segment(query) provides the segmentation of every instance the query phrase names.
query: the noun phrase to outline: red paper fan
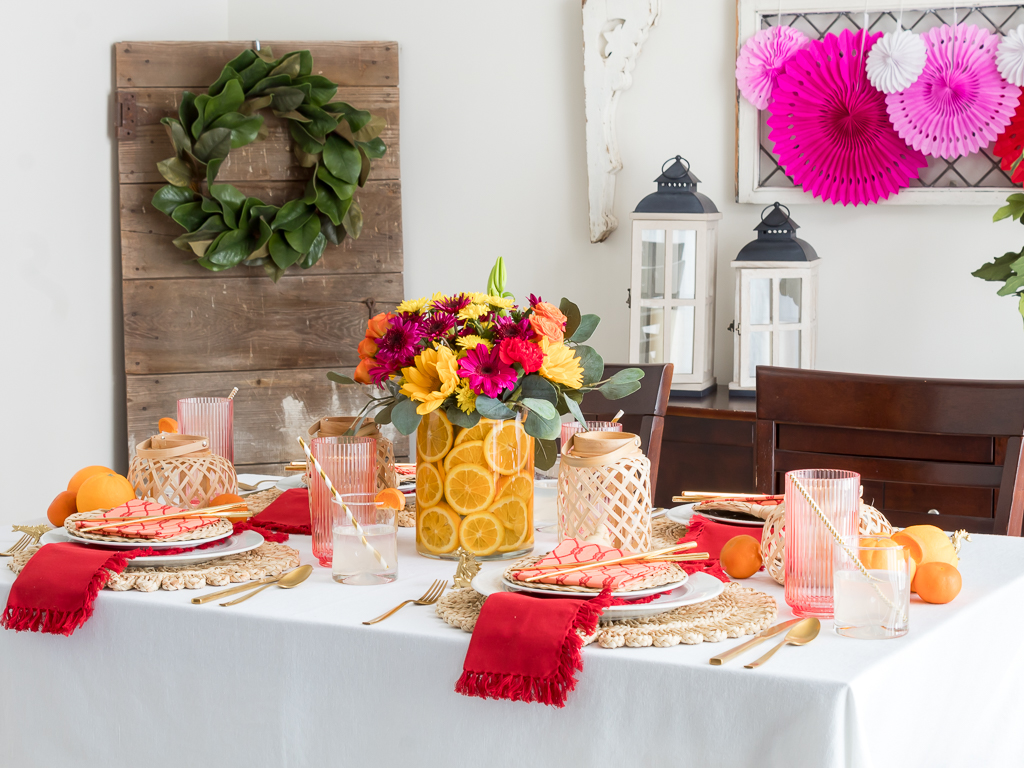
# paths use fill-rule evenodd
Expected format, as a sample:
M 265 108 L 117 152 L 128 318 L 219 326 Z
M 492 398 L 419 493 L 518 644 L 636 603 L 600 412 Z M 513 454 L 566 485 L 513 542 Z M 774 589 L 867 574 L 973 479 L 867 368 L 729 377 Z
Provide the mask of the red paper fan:
M 782 167 L 805 191 L 832 203 L 850 204 L 871 203 L 890 197 L 917 177 L 926 160 L 922 154 L 910 148 L 897 134 L 888 118 L 884 95 L 869 83 L 865 69 L 865 57 L 881 33 L 871 35 L 861 43 L 865 33 L 845 30 L 838 36 L 831 34 L 796 53 L 787 64 L 774 92 L 769 120 L 770 136 Z
M 1018 105 L 1021 89 L 1003 80 L 997 68 L 996 53 L 1000 37 L 974 25 L 951 27 L 943 25 L 921 35 L 927 47 L 927 59 L 921 76 L 906 90 L 886 96 L 890 119 L 901 137 L 913 147 L 929 155 L 948 159 L 972 154 L 992 142 L 1008 123 Z
M 1016 168 L 1013 168 L 1014 163 L 1021 159 L 1024 154 L 1024 100 L 1021 100 L 1010 122 L 997 139 L 993 148 L 993 153 L 1000 158 L 1000 167 L 1005 171 L 1012 171 L 1011 178 L 1014 183 L 1024 183 L 1024 161 L 1017 164 Z

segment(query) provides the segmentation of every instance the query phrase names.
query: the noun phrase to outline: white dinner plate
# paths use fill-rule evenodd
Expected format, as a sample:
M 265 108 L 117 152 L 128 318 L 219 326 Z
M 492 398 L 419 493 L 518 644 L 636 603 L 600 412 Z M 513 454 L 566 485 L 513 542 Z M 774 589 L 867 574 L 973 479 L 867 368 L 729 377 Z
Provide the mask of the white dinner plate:
M 688 503 L 667 510 L 666 517 L 671 521 L 679 524 L 688 525 L 693 512 L 694 503 Z
M 190 565 L 252 550 L 260 546 L 264 541 L 262 535 L 254 531 L 244 531 L 237 535 L 232 535 L 215 545 L 203 550 L 166 556 L 157 555 L 136 558 L 129 562 L 129 567 L 146 567 Z M 44 534 L 41 538 L 41 543 L 65 543 L 71 541 L 75 543 L 85 543 L 80 540 L 74 539 L 63 529 L 55 529 Z M 190 545 L 192 542 L 175 542 L 180 546 Z
M 276 483 L 273 487 L 282 491 L 306 487 L 305 480 L 304 481 L 305 475 L 301 473 L 298 473 L 294 476 L 285 478 Z
M 649 617 L 682 606 L 700 603 L 714 598 L 721 594 L 724 589 L 724 583 L 712 576 L 699 572 L 691 575 L 683 585 L 649 603 L 608 607 L 603 612 L 603 619 L 618 620 Z M 472 581 L 472 589 L 486 596 L 498 592 L 507 591 L 502 575 L 504 569 L 490 568 L 481 571 Z M 568 597 L 580 597 L 564 593 L 554 593 L 548 592 L 547 595 L 558 594 Z
M 194 547 L 199 545 L 224 539 L 232 535 L 231 529 L 219 535 L 206 538 L 181 541 L 158 541 L 146 539 L 141 539 L 131 542 L 123 541 L 104 541 L 75 537 L 71 535 L 63 528 L 58 528 L 44 534 L 43 538 L 52 535 L 63 537 L 46 543 L 71 542 L 103 548 L 118 550 L 126 550 L 142 548 L 163 549 L 170 549 L 184 547 Z
M 740 520 L 722 516 L 713 511 L 694 511 L 695 503 L 689 503 L 668 510 L 667 515 L 668 519 L 679 524 L 688 525 L 693 514 L 699 514 L 707 519 L 726 524 L 754 527 L 763 527 L 763 521 L 754 521 Z

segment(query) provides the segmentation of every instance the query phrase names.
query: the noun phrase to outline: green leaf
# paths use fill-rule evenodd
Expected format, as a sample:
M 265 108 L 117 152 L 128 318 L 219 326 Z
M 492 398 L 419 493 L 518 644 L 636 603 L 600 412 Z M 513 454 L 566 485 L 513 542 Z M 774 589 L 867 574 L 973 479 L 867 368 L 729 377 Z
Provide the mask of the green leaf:
M 172 219 L 179 224 L 189 232 L 193 232 L 201 226 L 210 215 L 202 210 L 202 206 L 200 202 L 190 202 L 177 206 L 171 215 Z
M 191 123 L 191 133 L 194 139 L 198 139 L 204 128 L 205 112 L 206 105 L 212 100 L 210 96 L 206 94 L 200 94 L 194 98 L 194 107 L 196 114 Z
M 300 268 L 304 269 L 308 269 L 315 265 L 320 259 L 326 246 L 326 237 L 319 231 L 309 249 L 299 263 Z
M 232 230 L 222 234 L 205 254 L 206 260 L 215 265 L 224 265 L 232 267 L 240 263 L 247 257 L 251 250 L 252 242 L 247 231 L 241 230 Z
M 560 436 L 561 424 L 556 411 L 550 404 L 543 403 L 549 407 L 554 414 L 554 418 L 545 418 L 535 411 L 530 410 L 523 425 L 525 432 L 529 435 L 540 440 L 553 440 Z
M 298 261 L 302 254 L 289 246 L 280 232 L 274 232 L 268 242 L 268 247 L 272 260 L 277 267 L 283 270 L 287 268 Z
M 221 116 L 238 110 L 245 98 L 239 80 L 231 80 L 226 83 L 222 93 L 213 97 L 205 104 L 203 116 L 205 125 L 210 125 Z
M 339 245 L 344 238 L 344 230 L 342 230 L 342 237 L 339 238 L 336 227 L 329 218 L 321 219 L 321 232 L 329 242 L 335 245 Z
M 284 236 L 289 245 L 301 254 L 305 254 L 310 248 L 316 237 L 320 235 L 320 221 L 317 215 L 311 215 L 306 221 L 301 228 L 285 232 Z
M 1010 195 L 1007 199 L 1007 205 L 999 208 L 993 216 L 993 221 L 995 222 L 1012 216 L 1013 219 L 1020 219 L 1024 213 L 1024 194 L 1017 193 Z
M 188 187 L 192 179 L 191 169 L 184 161 L 177 157 L 174 157 L 157 163 L 158 170 L 165 179 L 171 184 L 178 187 Z
M 361 234 L 363 223 L 363 219 L 360 207 L 353 199 L 342 219 L 342 224 L 347 233 L 354 238 L 358 238 Z
M 316 107 L 320 107 L 329 102 L 337 92 L 338 86 L 327 78 L 317 75 L 299 78 L 294 81 L 296 85 L 309 84 L 311 88 L 310 102 Z
M 194 152 L 199 159 L 207 163 L 212 159 L 225 159 L 231 150 L 231 130 L 227 128 L 211 128 L 200 136 L 194 146 Z
M 356 384 L 356 382 L 350 377 L 339 374 L 335 372 L 328 372 L 326 375 L 329 380 L 338 384 L 349 385 Z
M 374 422 L 379 425 L 391 424 L 392 413 L 395 403 L 392 402 L 377 412 L 374 416 Z
M 565 329 L 565 337 L 568 338 L 572 336 L 579 327 L 581 320 L 581 314 L 577 305 L 566 298 L 563 297 L 558 308 L 567 319 Z
M 267 45 L 263 45 L 255 52 L 259 58 L 268 63 L 268 65 L 273 66 L 275 62 L 275 58 L 272 52 L 271 46 Z
M 558 414 L 554 405 L 546 400 L 531 398 L 524 398 L 520 401 L 525 407 L 545 420 L 558 419 Z
M 297 145 L 293 145 L 293 152 L 300 166 L 306 168 L 312 168 L 318 165 L 321 159 L 320 154 L 310 154 L 305 152 Z
M 264 95 L 248 99 L 238 108 L 238 113 L 249 116 L 254 114 L 260 110 L 269 106 L 272 102 L 273 97 L 269 95 Z
M 1019 291 L 1024 290 L 1024 274 L 1020 274 L 1008 279 L 1004 285 L 997 291 L 997 295 L 1002 296 L 1015 294 Z
M 536 469 L 547 470 L 553 467 L 557 459 L 557 443 L 553 440 L 535 439 L 534 444 L 534 464 Z
M 338 125 L 337 121 L 329 114 L 318 107 L 309 105 L 300 105 L 296 111 L 309 121 L 304 123 L 303 127 L 309 134 L 315 137 L 323 137 L 334 130 Z
M 323 153 L 325 165 L 333 175 L 345 182 L 353 184 L 357 184 L 361 167 L 361 161 L 359 152 L 357 148 L 335 134 L 331 134 L 327 138 Z
M 286 55 L 281 61 L 270 73 L 271 76 L 286 75 L 290 78 L 294 78 L 299 77 L 300 69 L 300 58 L 298 52 Z
M 304 225 L 306 221 L 312 213 L 309 207 L 301 200 L 293 200 L 283 205 L 276 215 L 271 225 L 274 230 L 292 231 L 298 229 Z
M 187 132 L 180 122 L 180 121 L 174 118 L 165 117 L 160 121 L 165 127 L 176 153 L 177 157 L 182 157 L 183 154 L 192 150 L 192 143 Z
M 314 137 L 306 131 L 302 125 L 294 121 L 289 121 L 289 132 L 298 147 L 310 154 L 317 154 L 323 151 L 324 147 L 324 140 Z
M 244 200 L 241 212 L 239 215 L 239 228 L 248 228 L 253 222 L 255 218 L 252 213 L 253 209 L 261 209 L 266 206 L 258 199 L 253 197 L 249 197 Z
M 201 257 L 197 261 L 196 263 L 211 271 L 218 272 L 231 268 L 229 265 L 218 265 L 214 264 L 205 258 Z M 200 255 L 200 250 L 196 250 L 197 255 Z
M 210 187 L 210 193 L 213 198 L 219 202 L 224 210 L 229 209 L 236 214 L 241 210 L 247 199 L 244 193 L 243 193 L 231 184 L 219 184 Z
M 291 78 L 286 75 L 279 75 L 275 76 L 269 76 L 262 79 L 255 84 L 246 94 L 250 99 L 262 95 L 271 88 L 288 87 L 291 82 Z
M 206 167 L 207 171 L 207 185 L 209 186 L 213 185 L 220 168 L 224 161 L 224 158 L 215 158 L 210 160 Z
M 317 178 L 331 187 L 336 194 L 338 198 L 343 200 L 350 198 L 354 195 L 356 187 L 354 185 L 346 183 L 342 181 L 329 172 L 326 168 L 321 166 L 317 170 Z
M 328 217 L 332 227 L 340 226 L 343 218 L 352 202 L 351 198 L 343 200 L 339 198 L 334 190 L 322 182 L 317 180 L 318 193 L 315 206 Z
M 568 413 L 572 415 L 574 419 L 586 429 L 588 428 L 586 420 L 581 410 L 580 406 L 574 399 L 564 396 L 562 400 Z
M 360 151 L 361 159 L 361 168 L 357 186 L 364 187 L 371 170 L 371 161 Z
M 1003 281 L 1012 276 L 1014 271 L 1009 265 L 1024 256 L 1024 250 L 1019 253 L 1007 252 L 993 261 L 985 264 L 977 270 L 971 273 L 974 276 L 987 281 Z
M 310 51 L 306 50 L 299 50 L 300 62 L 299 74 L 300 78 L 307 78 L 311 75 L 313 63 L 313 59 Z
M 593 348 L 585 345 L 582 345 L 575 348 L 575 354 L 583 368 L 583 385 L 588 386 L 602 379 L 604 368 L 604 361 L 600 354 Z
M 1018 310 L 1024 319 L 1024 294 L 1022 294 L 1019 301 L 1018 306 Z
M 535 373 L 527 375 L 523 378 L 520 384 L 522 397 L 543 400 L 554 406 L 558 401 L 558 391 L 552 383 L 547 379 Z
M 641 384 L 637 381 L 624 381 L 626 382 L 612 383 L 610 382 L 602 386 L 597 389 L 607 400 L 616 400 L 627 396 L 637 391 L 641 388 Z
M 305 95 L 302 90 L 287 86 L 280 86 L 266 89 L 266 93 L 269 93 L 273 97 L 271 105 L 276 111 L 283 112 L 288 112 L 296 109 L 302 104 L 305 99 Z
M 384 156 L 386 152 L 386 145 L 379 137 L 368 142 L 357 142 L 357 146 L 363 151 L 368 158 L 373 159 L 378 159 Z
M 178 112 L 180 123 L 187 132 L 199 115 L 198 110 L 195 105 L 196 96 L 192 92 L 185 91 L 182 95 L 182 100 L 179 106 Z
M 228 128 L 231 133 L 231 149 L 237 149 L 255 141 L 263 122 L 263 117 L 258 115 L 254 116 L 246 116 L 237 111 L 220 116 L 212 125 L 213 128 Z
M 333 114 L 341 114 L 343 115 L 348 113 L 357 111 L 356 109 L 346 102 L 332 102 L 321 105 L 325 110 Z
M 166 215 L 170 216 L 176 207 L 184 203 L 192 201 L 196 195 L 190 188 L 170 184 L 160 188 L 154 195 L 151 202 L 155 208 Z
M 239 73 L 243 91 L 248 94 L 253 87 L 264 78 L 266 77 L 270 70 L 269 66 L 266 62 L 253 55 L 252 63 L 239 70 L 240 63 L 234 67 Z
M 503 420 L 515 417 L 515 413 L 500 401 L 481 394 L 476 397 L 476 409 L 483 417 L 499 420 Z
M 171 242 L 178 248 L 186 251 L 193 250 L 193 244 L 205 242 L 211 244 L 218 234 L 228 230 L 222 216 L 216 214 L 210 216 L 196 231 L 183 234 Z
M 577 328 L 571 336 L 567 335 L 568 340 L 574 343 L 582 343 L 590 339 L 600 322 L 600 316 L 593 314 L 584 314 L 581 318 Z
M 386 119 L 378 115 L 371 115 L 370 119 L 358 130 L 352 129 L 355 140 L 359 142 L 368 142 L 377 138 L 382 131 L 387 125 Z
M 343 118 L 348 124 L 354 136 L 372 121 L 373 116 L 370 112 L 363 110 L 355 109 L 350 107 L 349 110 L 343 113 Z
M 457 405 L 453 404 L 446 409 L 446 413 L 450 421 L 455 425 L 467 429 L 477 425 L 481 417 L 477 411 L 468 414 L 462 411 Z
M 240 80 L 238 72 L 229 64 L 223 68 L 221 73 L 215 82 L 211 84 L 207 91 L 210 96 L 214 97 L 220 94 L 224 89 L 229 81 L 234 80 Z
M 404 397 L 400 397 L 394 406 L 391 415 L 392 423 L 401 434 L 409 435 L 415 432 L 420 423 L 421 417 L 416 411 L 417 404 L 413 401 Z
M 243 49 L 235 58 L 228 62 L 226 66 L 230 67 L 236 71 L 240 72 L 258 60 L 256 52 L 251 49 Z

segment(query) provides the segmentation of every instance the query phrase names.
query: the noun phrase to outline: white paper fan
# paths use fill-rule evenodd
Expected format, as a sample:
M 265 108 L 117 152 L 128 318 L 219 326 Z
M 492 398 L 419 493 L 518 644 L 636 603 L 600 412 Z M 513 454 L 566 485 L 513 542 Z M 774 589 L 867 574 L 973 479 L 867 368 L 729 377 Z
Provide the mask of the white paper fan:
M 1024 86 L 1024 23 L 1006 34 L 998 45 L 996 61 L 998 70 L 1001 76 L 1013 85 Z
M 878 90 L 887 94 L 903 91 L 916 81 L 924 69 L 927 53 L 925 44 L 919 36 L 908 30 L 898 28 L 893 32 L 885 34 L 871 49 L 867 56 L 866 70 L 869 81 Z

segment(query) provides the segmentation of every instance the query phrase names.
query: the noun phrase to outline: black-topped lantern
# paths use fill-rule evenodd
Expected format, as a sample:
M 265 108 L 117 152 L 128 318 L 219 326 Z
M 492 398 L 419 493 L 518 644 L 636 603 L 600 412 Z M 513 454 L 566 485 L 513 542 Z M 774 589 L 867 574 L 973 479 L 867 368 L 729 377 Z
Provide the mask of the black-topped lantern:
M 729 388 L 733 394 L 754 394 L 758 364 L 810 369 L 814 367 L 816 351 L 816 305 L 818 257 L 811 245 L 795 236 L 798 226 L 785 206 L 776 203 L 762 211 L 762 220 L 755 229 L 758 238 L 742 248 L 731 266 L 736 270 L 735 328 L 733 380 Z
M 717 225 L 722 216 L 711 199 L 697 191 L 698 178 L 691 172 L 687 161 L 678 155 L 663 164 L 657 191 L 643 198 L 632 214 L 632 262 L 630 296 L 630 362 L 645 364 L 670 363 L 674 365 L 672 394 L 699 396 L 713 389 L 715 382 L 713 375 L 715 288 L 717 264 Z

